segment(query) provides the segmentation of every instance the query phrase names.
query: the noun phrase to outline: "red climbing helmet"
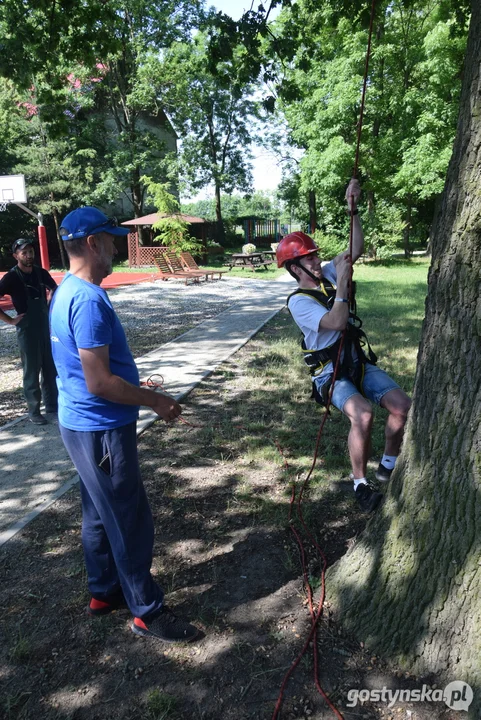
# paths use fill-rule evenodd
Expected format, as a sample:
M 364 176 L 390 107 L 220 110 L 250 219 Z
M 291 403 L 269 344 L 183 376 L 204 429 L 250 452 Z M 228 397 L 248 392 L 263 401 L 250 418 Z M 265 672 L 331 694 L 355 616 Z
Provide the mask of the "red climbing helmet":
M 282 238 L 277 248 L 276 253 L 278 268 L 283 267 L 286 261 L 292 260 L 318 252 L 319 248 L 315 244 L 311 237 L 305 233 L 298 231 L 289 234 Z

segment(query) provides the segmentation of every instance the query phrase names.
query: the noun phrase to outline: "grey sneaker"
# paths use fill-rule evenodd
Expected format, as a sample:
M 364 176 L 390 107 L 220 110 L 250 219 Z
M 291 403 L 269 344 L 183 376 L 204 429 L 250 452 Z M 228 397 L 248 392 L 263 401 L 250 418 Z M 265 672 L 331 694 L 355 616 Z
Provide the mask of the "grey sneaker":
M 373 512 L 378 506 L 383 499 L 383 495 L 375 490 L 369 485 L 366 483 L 361 483 L 355 491 L 356 499 L 361 509 L 366 512 Z
M 29 415 L 29 420 L 35 425 L 45 425 L 47 424 L 47 420 L 42 414 L 38 413 L 39 414 L 35 414 Z
M 174 643 L 179 642 L 189 642 L 196 638 L 199 633 L 198 629 L 188 622 L 177 617 L 168 607 L 164 605 L 160 614 L 153 620 L 147 623 L 139 618 L 135 617 L 131 627 L 132 631 L 137 635 L 156 638 L 166 642 Z
M 386 468 L 380 461 L 378 468 L 375 473 L 375 478 L 380 482 L 387 482 L 390 480 L 393 470 Z

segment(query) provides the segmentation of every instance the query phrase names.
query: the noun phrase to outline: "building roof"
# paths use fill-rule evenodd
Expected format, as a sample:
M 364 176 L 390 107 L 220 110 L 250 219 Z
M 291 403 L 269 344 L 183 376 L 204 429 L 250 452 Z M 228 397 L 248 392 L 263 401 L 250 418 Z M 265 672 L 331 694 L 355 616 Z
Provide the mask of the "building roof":
M 162 218 L 171 217 L 180 219 L 189 224 L 193 224 L 206 223 L 207 221 L 199 217 L 182 214 L 175 214 L 171 215 L 164 213 L 152 213 L 139 218 L 134 218 L 130 220 L 120 223 L 125 226 L 151 226 Z

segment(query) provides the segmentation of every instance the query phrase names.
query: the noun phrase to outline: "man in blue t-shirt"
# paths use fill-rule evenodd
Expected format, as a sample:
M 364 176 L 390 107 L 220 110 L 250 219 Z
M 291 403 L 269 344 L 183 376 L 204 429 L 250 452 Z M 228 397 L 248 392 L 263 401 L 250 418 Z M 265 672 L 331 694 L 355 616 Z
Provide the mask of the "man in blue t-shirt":
M 50 316 L 52 349 L 58 375 L 59 407 L 59 428 L 65 446 L 79 474 L 83 513 L 82 538 L 91 599 L 88 610 L 91 615 L 104 615 L 126 603 L 135 617 L 131 626 L 134 633 L 171 642 L 191 641 L 199 633 L 193 625 L 175 616 L 164 603 L 163 591 L 154 581 L 150 573 L 154 534 L 152 514 L 141 479 L 137 452 L 136 421 L 140 404 L 150 407 L 165 421 L 174 420 L 181 412 L 181 406 L 169 395 L 139 386 L 139 375 L 120 322 L 105 291 L 100 287 L 101 281 L 112 272 L 112 260 L 116 253 L 114 237 L 129 233 L 94 207 L 84 207 L 67 214 L 60 230 L 70 262 L 70 269 L 54 296 Z

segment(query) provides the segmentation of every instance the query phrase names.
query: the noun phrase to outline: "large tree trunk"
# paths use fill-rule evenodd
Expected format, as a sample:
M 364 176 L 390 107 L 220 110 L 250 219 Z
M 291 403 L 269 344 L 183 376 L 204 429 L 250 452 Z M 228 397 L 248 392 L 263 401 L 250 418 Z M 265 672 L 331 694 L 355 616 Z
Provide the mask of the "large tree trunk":
M 140 167 L 135 167 L 132 172 L 131 195 L 134 212 L 134 217 L 137 218 L 142 217 L 144 213 L 143 206 L 143 193 L 140 178 Z M 137 229 L 139 241 L 140 245 L 144 245 L 146 238 L 145 230 L 143 226 L 138 226 Z
M 441 672 L 448 681 L 461 680 L 470 684 L 475 693 L 469 716 L 481 718 L 481 411 L 481 305 L 480 282 L 481 252 L 481 74 L 481 4 L 474 0 L 457 134 L 441 207 L 432 236 L 432 262 L 412 408 L 401 455 L 384 504 L 354 547 L 328 573 L 328 592 L 343 621 L 367 645 L 416 673 Z
M 410 240 L 411 229 L 412 215 L 412 209 L 411 198 L 409 198 L 407 202 L 406 212 L 405 217 L 405 223 L 403 231 L 403 246 L 405 258 L 409 259 L 411 255 Z
M 317 225 L 317 217 L 316 196 L 315 191 L 309 191 L 309 232 L 314 235 Z
M 69 265 L 66 254 L 64 246 L 59 231 L 59 219 L 57 209 L 54 207 L 52 211 L 56 232 L 57 239 L 61 260 L 62 268 L 68 269 Z M 54 198 L 53 193 L 51 193 L 51 201 L 53 202 Z
M 215 184 L 215 205 L 217 224 L 216 240 L 224 247 L 226 238 L 225 237 L 225 230 L 222 216 L 221 195 L 221 189 L 217 182 Z

